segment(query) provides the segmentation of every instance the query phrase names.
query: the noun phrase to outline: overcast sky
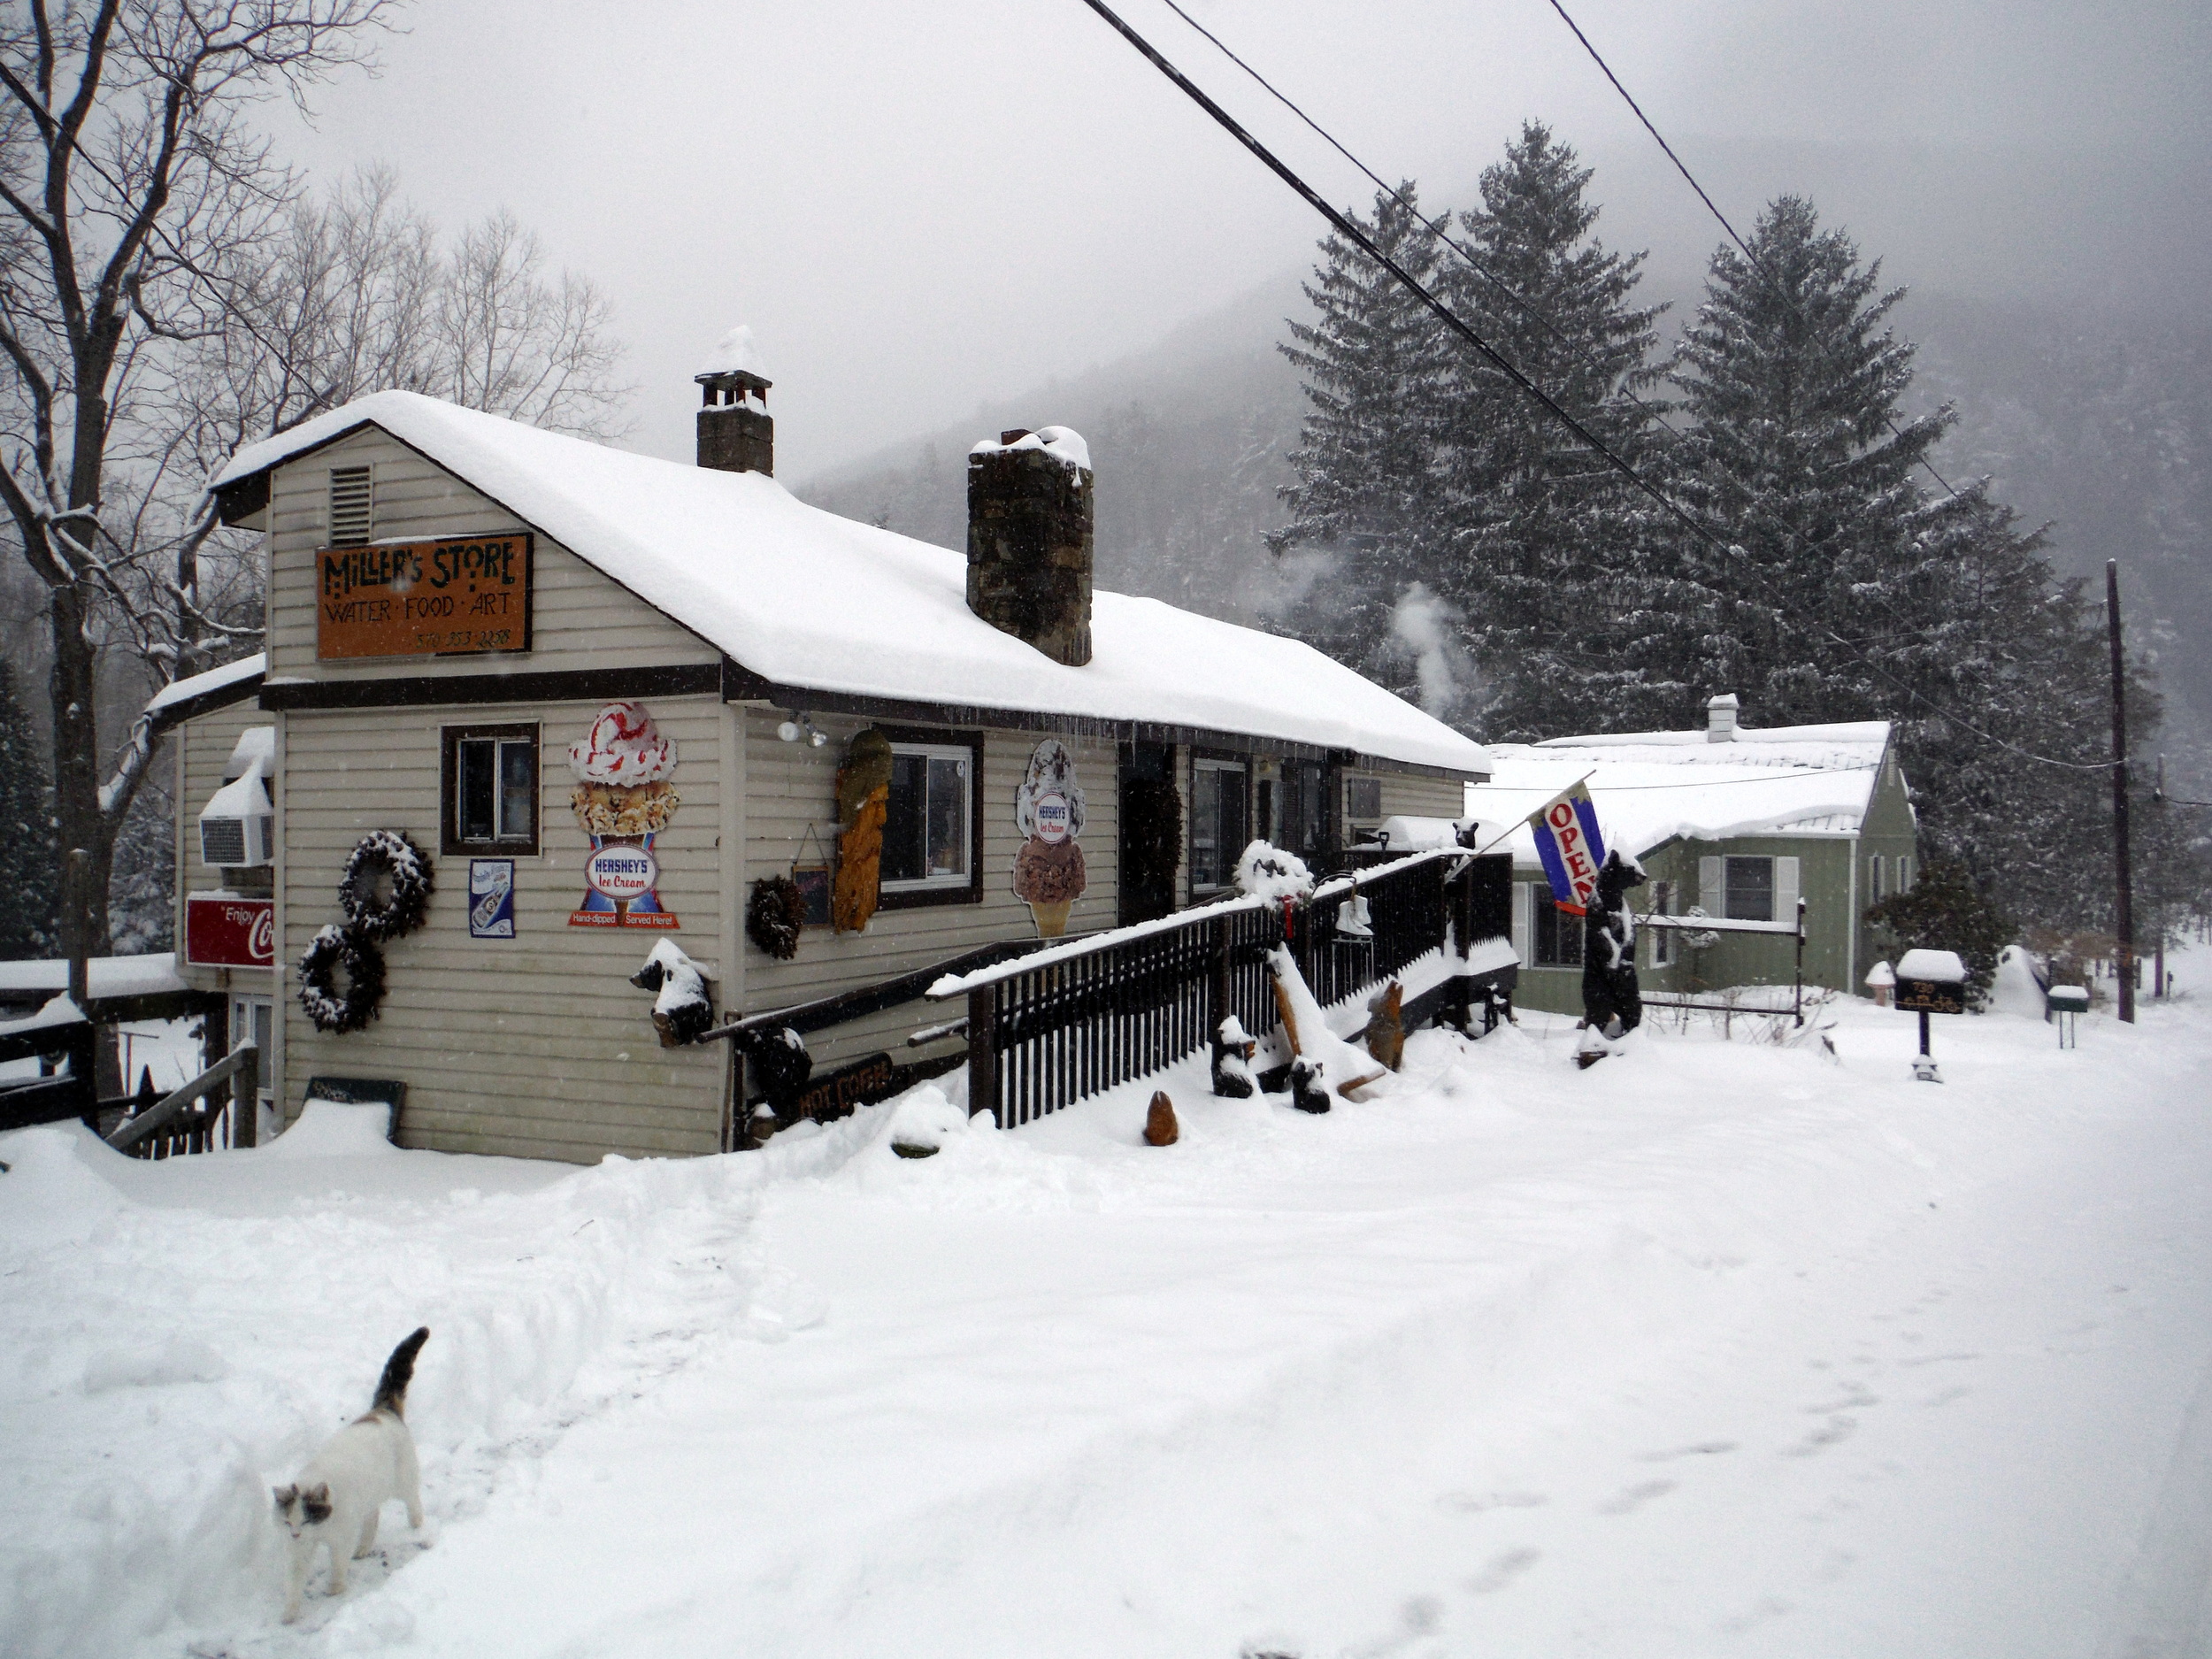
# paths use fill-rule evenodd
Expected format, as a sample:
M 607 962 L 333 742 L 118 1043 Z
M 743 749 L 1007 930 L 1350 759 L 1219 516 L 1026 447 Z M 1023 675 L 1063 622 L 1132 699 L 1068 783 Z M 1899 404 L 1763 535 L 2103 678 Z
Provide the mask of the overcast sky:
M 1149 344 L 1179 323 L 1310 262 L 1319 221 L 1076 0 L 418 0 L 384 49 L 385 73 L 321 89 L 311 130 L 272 114 L 282 148 L 319 178 L 372 159 L 391 164 L 411 196 L 451 226 L 505 204 L 612 297 L 634 382 L 634 446 L 688 460 L 696 361 L 730 323 L 752 324 L 774 381 L 780 476 L 796 482 L 1001 399 Z M 1570 10 L 1741 228 L 1776 190 L 1804 188 L 1905 282 L 1990 296 L 2201 306 L 2208 257 L 2203 165 L 2212 149 L 2212 8 L 2200 0 L 1569 0 Z M 1596 165 L 1608 241 L 1655 249 L 1655 281 L 1684 282 L 1719 234 L 1544 0 L 1183 0 L 1187 8 L 1385 174 L 1418 177 L 1430 201 L 1460 202 L 1525 116 L 1544 118 Z M 1156 0 L 1120 0 L 1116 8 L 1340 204 L 1372 192 Z

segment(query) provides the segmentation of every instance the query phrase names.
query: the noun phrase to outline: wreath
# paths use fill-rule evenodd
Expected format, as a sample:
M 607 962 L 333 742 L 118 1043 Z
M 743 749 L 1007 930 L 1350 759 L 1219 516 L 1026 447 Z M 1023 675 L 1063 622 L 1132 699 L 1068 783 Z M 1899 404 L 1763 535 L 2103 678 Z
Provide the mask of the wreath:
M 357 927 L 326 925 L 315 934 L 298 964 L 303 984 L 298 996 L 304 1010 L 318 1030 L 341 1034 L 363 1029 L 377 1016 L 385 991 L 385 963 L 375 941 Z M 349 982 L 342 996 L 336 991 L 334 971 L 342 967 Z
M 747 936 L 765 953 L 780 961 L 795 958 L 805 920 L 806 897 L 795 880 L 787 876 L 772 875 L 754 881 L 749 901 L 746 921 Z
M 350 929 L 370 942 L 397 938 L 410 933 L 422 923 L 434 884 L 429 862 L 403 832 L 380 829 L 363 838 L 349 855 L 338 885 L 339 901 Z M 381 881 L 389 881 L 390 898 L 380 902 L 377 894 Z

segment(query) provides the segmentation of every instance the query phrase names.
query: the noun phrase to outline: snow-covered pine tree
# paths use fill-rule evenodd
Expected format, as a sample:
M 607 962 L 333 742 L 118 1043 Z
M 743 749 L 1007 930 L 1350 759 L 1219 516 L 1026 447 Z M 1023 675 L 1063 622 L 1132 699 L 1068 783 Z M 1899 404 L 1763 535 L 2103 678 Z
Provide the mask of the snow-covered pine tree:
M 1888 709 L 1899 695 L 1893 679 L 1930 620 L 1903 603 L 1932 553 L 1922 536 L 1931 511 L 1914 472 L 1954 419 L 1948 407 L 1915 418 L 1901 409 L 1914 352 L 1886 324 L 1903 289 L 1881 290 L 1879 262 L 1865 265 L 1847 234 L 1822 229 L 1811 203 L 1785 195 L 1763 212 L 1748 243 L 1756 265 L 1724 243 L 1710 261 L 1704 300 L 1667 371 L 1692 421 L 1686 441 L 1673 449 L 1672 488 L 1718 534 L 1718 544 L 1673 531 L 1678 576 L 1704 596 L 1703 614 L 1677 634 L 1675 657 L 1663 672 L 1692 687 L 1733 689 L 1770 725 L 1863 718 Z
M 1484 734 L 1510 741 L 1646 721 L 1685 701 L 1686 688 L 1647 680 L 1637 643 L 1667 617 L 1667 597 L 1647 557 L 1654 504 L 1486 358 L 1455 339 L 1438 389 L 1438 427 L 1451 530 L 1450 557 L 1432 580 L 1463 618 L 1463 634 L 1490 690 Z M 1532 121 L 1480 179 L 1481 207 L 1461 215 L 1462 240 L 1475 261 L 1444 256 L 1437 277 L 1448 303 L 1502 355 L 1624 458 L 1640 463 L 1655 442 L 1648 413 L 1630 396 L 1656 377 L 1647 365 L 1662 307 L 1632 304 L 1643 256 L 1609 250 L 1594 234 L 1600 211 L 1586 191 L 1593 173 L 1541 123 Z
M 51 783 L 39 735 L 34 731 L 17 695 L 12 664 L 0 658 L 0 960 L 50 957 L 57 952 L 58 878 Z
M 1407 695 L 1417 695 L 1414 666 L 1394 642 L 1393 618 L 1400 598 L 1433 564 L 1443 522 L 1435 465 L 1436 436 L 1427 425 L 1440 364 L 1439 326 L 1432 315 L 1386 270 L 1339 235 L 1319 243 L 1324 257 L 1305 292 L 1318 313 L 1311 323 L 1291 322 L 1292 342 L 1279 348 L 1302 373 L 1307 404 L 1299 446 L 1287 457 L 1295 481 L 1283 490 L 1292 521 L 1269 539 L 1278 557 L 1304 552 L 1318 560 L 1314 580 L 1286 620 L 1289 632 Z M 1415 184 L 1405 181 L 1398 197 L 1379 191 L 1373 217 L 1361 226 L 1384 252 L 1425 284 L 1434 272 L 1435 245 L 1418 218 Z

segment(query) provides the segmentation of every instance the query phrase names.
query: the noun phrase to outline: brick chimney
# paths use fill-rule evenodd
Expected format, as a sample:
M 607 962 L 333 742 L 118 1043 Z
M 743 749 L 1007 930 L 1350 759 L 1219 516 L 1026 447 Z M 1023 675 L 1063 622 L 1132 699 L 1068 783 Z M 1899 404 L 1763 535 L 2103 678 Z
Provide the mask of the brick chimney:
M 1708 705 L 1709 722 L 1706 735 L 1709 742 L 1733 741 L 1736 738 L 1740 700 L 1734 694 L 1723 694 L 1709 699 Z
M 1093 478 L 1087 447 L 1079 435 L 1064 427 L 1046 427 L 1033 433 L 1017 428 L 974 446 L 968 461 L 967 603 L 976 615 L 1064 664 L 1081 667 L 1092 659 L 1091 620 L 1094 550 Z
M 772 382 L 764 377 L 750 328 L 741 325 L 724 336 L 695 380 L 703 388 L 703 405 L 697 417 L 697 464 L 703 468 L 772 474 L 773 426 L 764 405 Z

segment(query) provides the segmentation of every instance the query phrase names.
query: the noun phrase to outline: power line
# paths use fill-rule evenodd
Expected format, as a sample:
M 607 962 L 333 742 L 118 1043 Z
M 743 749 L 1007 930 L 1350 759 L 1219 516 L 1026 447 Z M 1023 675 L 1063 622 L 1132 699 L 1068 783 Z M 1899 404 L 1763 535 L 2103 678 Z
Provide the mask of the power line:
M 1599 439 L 1411 274 L 1380 249 L 1353 220 L 1335 209 L 1101 0 L 1084 2 L 1164 74 L 1327 220 L 1341 234 L 1385 269 L 1447 326 L 1464 339 L 1634 485 L 1708 544 L 1726 553 L 1741 551 L 1651 482 Z M 1867 656 L 1860 658 L 1864 666 L 1907 695 L 1978 739 L 2032 761 L 2068 770 L 2104 771 L 2117 762 L 2077 763 L 2040 756 L 1978 729 L 1886 672 Z M 1267 88 L 1371 179 L 1377 176 L 1279 93 Z M 1267 83 L 1210 34 L 1193 22 L 1193 26 L 1264 87 Z M 1850 651 L 1853 643 L 1830 629 L 1827 639 Z M 1764 515 L 1766 511 L 1743 485 L 1747 505 Z M 1187 22 L 1192 21 L 1172 0 L 1165 1 Z M 1787 608 L 1770 601 L 1778 613 Z
M 1559 0 L 1548 0 L 1605 76 L 1755 270 L 1793 311 L 1798 307 L 1778 279 L 1763 265 L 1648 118 Z M 1955 500 L 1959 493 L 1924 455 L 1917 462 Z M 1885 415 L 1885 424 L 1901 442 L 1904 435 L 1893 419 Z
M 1543 311 L 1491 273 L 1465 244 L 1454 238 L 1447 228 L 1450 214 L 1433 219 L 1422 213 L 1398 187 L 1390 185 L 1296 103 L 1174 0 L 1162 0 L 1165 5 L 1376 186 L 1408 212 L 1482 280 L 1580 357 L 1587 366 L 1609 376 L 1611 371 L 1558 326 Z M 1683 435 L 1624 380 L 1619 390 L 1672 438 L 1679 442 Z
M 1463 338 L 1526 394 L 1535 399 L 1612 467 L 1701 539 L 1717 547 L 1725 546 L 1718 535 L 1622 458 L 1379 247 L 1353 220 L 1334 208 L 1101 0 L 1083 2 L 1321 215 L 1344 237 L 1382 266 L 1448 327 Z

